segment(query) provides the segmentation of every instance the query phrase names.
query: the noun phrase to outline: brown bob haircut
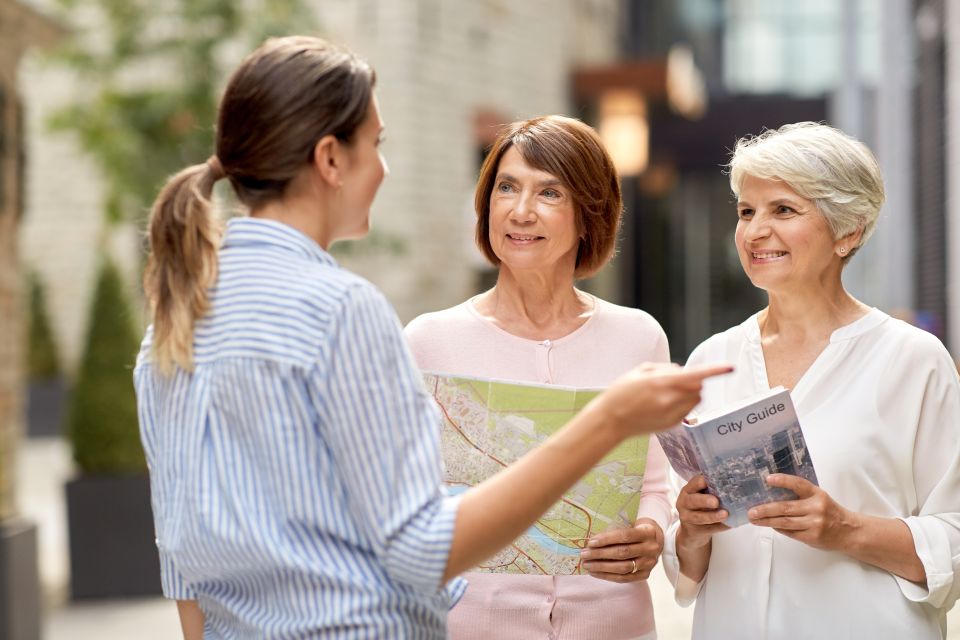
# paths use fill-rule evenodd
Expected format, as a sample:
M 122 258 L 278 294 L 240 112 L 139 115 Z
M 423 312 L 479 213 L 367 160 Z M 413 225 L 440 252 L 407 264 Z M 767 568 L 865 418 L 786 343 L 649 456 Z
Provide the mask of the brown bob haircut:
M 502 155 L 515 146 L 525 162 L 535 169 L 552 174 L 570 191 L 575 204 L 576 226 L 580 239 L 574 274 L 576 278 L 585 278 L 593 275 L 608 262 L 614 252 L 622 211 L 622 200 L 619 177 L 611 159 L 594 129 L 578 120 L 558 115 L 550 115 L 512 123 L 504 128 L 493 144 L 481 168 L 475 194 L 475 210 L 477 214 L 476 243 L 490 263 L 498 267 L 500 261 L 494 252 L 489 239 L 490 201 Z

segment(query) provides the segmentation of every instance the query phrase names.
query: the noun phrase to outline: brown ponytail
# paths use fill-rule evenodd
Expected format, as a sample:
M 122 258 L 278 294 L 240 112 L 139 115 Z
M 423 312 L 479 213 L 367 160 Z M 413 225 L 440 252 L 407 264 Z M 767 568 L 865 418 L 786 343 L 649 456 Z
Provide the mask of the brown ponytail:
M 149 224 L 150 253 L 144 276 L 144 288 L 153 313 L 153 356 L 160 370 L 168 375 L 176 365 L 188 371 L 193 369 L 193 334 L 195 322 L 209 309 L 207 289 L 216 281 L 220 226 L 211 210 L 210 202 L 214 183 L 223 176 L 223 170 L 215 156 L 206 163 L 189 167 L 170 178 L 156 199 L 151 212 Z
M 160 193 L 152 209 L 149 226 L 150 252 L 143 283 L 153 314 L 153 356 L 161 372 L 170 373 L 176 365 L 188 371 L 193 369 L 193 336 L 195 322 L 209 310 L 208 288 L 216 283 L 220 226 L 209 209 L 213 183 L 226 177 L 240 202 L 253 210 L 281 197 L 290 181 L 311 161 L 314 147 L 323 136 L 334 135 L 347 143 L 366 117 L 376 76 L 370 66 L 347 50 L 313 37 L 294 36 L 269 39 L 243 61 L 229 80 L 219 107 L 215 153 L 206 164 L 189 167 L 171 178 Z

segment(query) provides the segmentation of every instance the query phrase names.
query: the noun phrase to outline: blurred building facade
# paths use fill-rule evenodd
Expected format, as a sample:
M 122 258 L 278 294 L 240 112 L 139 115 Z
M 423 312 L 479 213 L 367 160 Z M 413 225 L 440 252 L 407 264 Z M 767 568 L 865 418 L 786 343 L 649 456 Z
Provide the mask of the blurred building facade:
M 23 519 L 14 498 L 16 491 L 16 454 L 23 427 L 26 357 L 24 345 L 26 333 L 24 319 L 25 300 L 17 233 L 24 213 L 25 138 L 22 105 L 17 82 L 20 60 L 29 47 L 50 45 L 63 35 L 58 25 L 19 2 L 12 0 L 0 0 L 0 96 L 0 637 L 15 640 L 38 640 L 41 636 L 37 530 L 34 524 Z
M 625 249 L 636 252 L 633 284 L 623 288 L 624 301 L 650 310 L 668 330 L 676 359 L 682 360 L 692 347 L 709 335 L 739 322 L 764 305 L 764 298 L 743 276 L 733 244 L 735 211 L 723 167 L 737 138 L 797 120 L 827 121 L 861 139 L 875 151 L 884 173 L 887 197 L 875 235 L 844 271 L 847 288 L 862 300 L 935 333 L 958 354 L 960 335 L 954 318 L 958 294 L 955 256 L 960 250 L 947 210 L 946 94 L 952 85 L 947 63 L 946 4 L 939 0 L 812 0 L 803 3 L 759 0 L 653 0 L 625 3 L 624 57 L 661 58 L 680 41 L 688 44 L 706 81 L 709 104 L 701 120 L 687 123 L 665 108 L 650 114 L 650 166 L 635 183 L 633 204 L 636 223 L 624 239 Z
M 521 3 L 491 0 L 452 3 L 439 0 L 334 0 L 315 4 L 322 36 L 349 46 L 371 61 L 377 72 L 377 91 L 386 127 L 384 153 L 391 171 L 373 207 L 373 238 L 335 248 L 339 260 L 383 288 L 404 322 L 422 312 L 452 305 L 473 294 L 488 271 L 473 246 L 472 192 L 483 150 L 499 124 L 543 113 L 570 113 L 569 77 L 576 66 L 613 60 L 618 54 L 619 0 L 533 0 Z M 38 271 L 47 288 L 50 313 L 68 371 L 79 359 L 98 258 L 94 250 L 106 228 L 103 221 L 104 189 L 94 166 L 70 137 L 48 132 L 49 114 L 68 100 L 77 83 L 67 73 L 38 59 L 27 60 L 20 82 L 29 134 L 26 211 L 21 240 L 25 264 Z M 130 275 L 131 289 L 136 287 L 140 242 L 137 229 L 129 225 L 111 233 L 115 256 Z
M 20 232 L 20 247 L 24 269 L 35 272 L 45 288 L 47 309 L 61 360 L 67 373 L 73 372 L 82 354 L 102 246 L 110 246 L 113 259 L 123 268 L 132 294 L 138 287 L 140 260 L 140 231 L 133 224 L 117 224 L 112 229 L 106 224 L 104 182 L 93 160 L 83 152 L 78 141 L 69 134 L 51 132 L 50 121 L 53 115 L 84 90 L 82 84 L 72 72 L 34 52 L 23 59 L 19 87 L 24 107 L 24 124 L 26 132 L 25 213 Z M 31 6 L 50 15 L 57 15 L 56 0 L 24 0 Z M 149 150 L 144 150 L 144 161 L 149 163 Z
M 31 47 L 50 47 L 65 34 L 57 23 L 16 0 L 0 0 L 0 83 L 0 365 L 0 484 L 0 522 L 16 514 L 12 493 L 13 457 L 17 440 L 23 429 L 23 401 L 25 386 L 25 296 L 18 236 L 24 213 L 27 135 L 24 124 L 23 101 L 19 93 L 17 80 L 21 60 Z
M 397 240 L 393 250 L 360 251 L 343 256 L 343 262 L 384 288 L 404 322 L 420 313 L 456 304 L 475 292 L 487 269 L 473 245 L 473 189 L 485 147 L 491 143 L 498 125 L 544 113 L 571 113 L 570 76 L 578 66 L 611 61 L 619 55 L 617 38 L 621 4 L 618 0 L 534 0 L 522 3 L 491 0 L 452 3 L 441 0 L 362 0 L 354 2 L 327 3 L 321 10 L 321 21 L 328 36 L 347 43 L 369 59 L 378 72 L 378 94 L 386 128 L 385 154 L 391 173 L 381 189 L 373 210 L 373 229 Z
M 0 370 L 0 523 L 14 515 L 13 494 L 13 477 L 15 444 L 22 428 L 22 400 L 24 389 L 24 354 L 23 347 L 25 332 L 23 321 L 24 297 L 16 242 L 19 221 L 22 215 L 22 164 L 20 160 L 22 145 L 22 112 L 16 90 L 17 67 L 27 43 L 20 41 L 17 47 L 0 47 L 0 337 L 0 360 L 4 365 Z M 0 36 L 5 36 L 12 31 L 11 26 L 21 21 L 27 13 L 19 3 L 4 1 L 0 4 Z
M 655 315 L 670 335 L 675 359 L 682 360 L 704 337 L 738 322 L 763 305 L 763 297 L 743 276 L 732 241 L 736 217 L 722 166 L 737 137 L 801 119 L 825 120 L 863 139 L 879 155 L 889 195 L 876 235 L 845 271 L 848 288 L 869 303 L 908 318 L 960 348 L 958 286 L 956 205 L 948 190 L 951 154 L 942 141 L 951 134 L 947 99 L 957 82 L 949 73 L 949 13 L 944 0 L 592 0 L 508 2 L 503 0 L 335 0 L 315 4 L 323 35 L 360 51 L 377 68 L 379 97 L 386 128 L 384 151 L 391 171 L 373 207 L 373 238 L 337 248 L 337 258 L 384 289 L 404 322 L 421 312 L 456 304 L 490 282 L 490 273 L 472 244 L 472 190 L 483 152 L 498 124 L 545 113 L 568 113 L 602 128 L 602 94 L 577 92 L 578 73 L 641 61 L 664 67 L 679 43 L 691 50 L 708 98 L 701 116 L 679 115 L 661 88 L 642 87 L 649 138 L 645 170 L 624 180 L 627 209 L 624 233 L 614 265 L 585 286 L 615 301 L 642 307 Z M 52 320 L 68 371 L 79 357 L 97 258 L 94 251 L 103 232 L 103 188 L 95 169 L 68 136 L 49 134 L 45 120 L 77 88 L 65 72 L 35 59 L 27 59 L 20 82 L 29 139 L 25 221 L 20 234 L 24 263 L 39 271 L 47 287 Z M 116 255 L 136 287 L 140 245 L 137 228 L 127 227 L 113 239 Z
M 949 345 L 955 358 L 960 347 L 960 8 L 954 3 L 944 2 L 945 19 L 942 23 L 944 42 L 942 53 L 944 64 L 945 83 L 944 108 L 946 112 L 946 153 L 944 174 L 946 185 L 946 199 L 947 205 L 945 226 L 947 275 L 945 279 L 948 293 L 947 305 Z

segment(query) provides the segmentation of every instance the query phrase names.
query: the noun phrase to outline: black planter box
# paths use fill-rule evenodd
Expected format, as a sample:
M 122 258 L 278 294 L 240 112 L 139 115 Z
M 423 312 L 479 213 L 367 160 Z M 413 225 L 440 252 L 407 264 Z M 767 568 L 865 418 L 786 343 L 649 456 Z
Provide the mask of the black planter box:
M 27 437 L 48 437 L 61 435 L 64 419 L 64 410 L 67 395 L 65 382 L 62 376 L 49 379 L 32 381 L 28 384 L 27 410 Z
M 156 548 L 148 476 L 83 476 L 66 484 L 71 574 L 71 595 L 74 600 L 82 599 L 158 595 L 161 591 L 158 553 Z
M 37 531 L 33 524 L 18 518 L 0 521 L 0 638 L 7 640 L 40 640 L 41 634 L 40 589 L 39 585 Z

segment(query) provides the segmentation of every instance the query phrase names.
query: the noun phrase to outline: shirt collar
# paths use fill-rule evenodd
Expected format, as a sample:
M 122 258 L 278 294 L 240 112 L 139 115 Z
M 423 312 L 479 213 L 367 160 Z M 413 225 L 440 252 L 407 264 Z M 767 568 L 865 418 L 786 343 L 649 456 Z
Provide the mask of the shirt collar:
M 331 266 L 337 266 L 335 259 L 312 239 L 296 229 L 286 224 L 272 220 L 244 216 L 228 219 L 222 248 L 239 247 L 264 246 L 274 247 L 290 252 L 307 259 Z
M 831 335 L 830 342 L 833 343 L 856 337 L 871 330 L 886 321 L 890 316 L 873 306 L 866 314 L 849 324 L 838 328 Z M 759 313 L 758 311 L 741 324 L 748 340 L 757 344 L 761 343 L 761 334 L 759 324 Z

